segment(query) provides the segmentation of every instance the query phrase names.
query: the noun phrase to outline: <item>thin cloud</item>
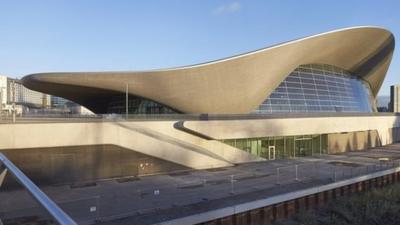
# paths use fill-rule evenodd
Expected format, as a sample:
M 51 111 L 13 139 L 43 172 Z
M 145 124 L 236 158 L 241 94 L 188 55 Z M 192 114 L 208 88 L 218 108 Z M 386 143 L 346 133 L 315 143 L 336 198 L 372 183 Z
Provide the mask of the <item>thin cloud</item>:
M 222 5 L 214 9 L 213 12 L 214 15 L 229 14 L 235 13 L 241 10 L 241 4 L 239 2 L 235 1 L 228 4 Z

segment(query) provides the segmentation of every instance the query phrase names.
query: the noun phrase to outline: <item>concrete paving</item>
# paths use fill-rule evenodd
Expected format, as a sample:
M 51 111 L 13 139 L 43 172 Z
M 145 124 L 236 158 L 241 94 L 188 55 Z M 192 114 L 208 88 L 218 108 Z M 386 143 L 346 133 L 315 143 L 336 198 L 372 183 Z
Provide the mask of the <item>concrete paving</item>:
M 56 202 L 72 217 L 80 224 L 92 224 L 96 222 L 100 224 L 150 224 L 190 215 L 275 195 L 317 186 L 393 167 L 399 166 L 400 152 L 400 143 L 388 146 L 372 149 L 335 155 L 324 155 L 291 159 L 242 164 L 237 166 L 210 170 L 184 171 L 171 174 L 158 175 L 127 179 L 118 179 L 106 180 L 72 186 L 68 185 L 58 186 L 44 186 L 40 188 Z M 42 215 L 45 211 L 41 210 L 24 189 L 0 192 L 0 218 L 5 219 L 23 215 L 27 216 Z

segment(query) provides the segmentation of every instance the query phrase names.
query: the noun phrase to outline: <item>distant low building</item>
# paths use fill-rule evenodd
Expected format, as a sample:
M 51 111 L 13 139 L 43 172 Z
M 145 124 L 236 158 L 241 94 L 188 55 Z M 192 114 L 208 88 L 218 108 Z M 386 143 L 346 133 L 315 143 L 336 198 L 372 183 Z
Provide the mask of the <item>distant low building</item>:
M 11 114 L 14 108 L 17 115 L 24 114 L 85 114 L 83 115 L 94 114 L 84 107 L 70 101 L 66 99 L 59 97 L 32 90 L 25 87 L 20 80 L 8 77 L 4 75 L 0 75 L 0 112 Z M 12 105 L 15 103 L 15 106 Z
M 0 75 L 0 110 L 4 109 L 6 107 L 7 101 L 7 77 L 5 76 Z
M 13 104 L 15 103 L 14 109 L 15 109 L 17 114 L 20 114 L 28 112 L 32 109 L 46 109 L 50 108 L 51 104 L 50 95 L 29 89 L 22 84 L 20 80 L 11 78 L 0 74 L 0 110 L 7 113 L 11 113 L 13 109 Z
M 32 90 L 27 88 L 22 84 L 20 80 L 11 78 L 7 78 L 7 104 L 11 104 L 15 101 L 16 105 L 21 105 L 30 108 L 50 108 L 51 104 L 51 100 L 50 95 Z M 15 93 L 15 97 L 14 98 L 13 93 Z M 15 87 L 15 91 L 13 90 Z

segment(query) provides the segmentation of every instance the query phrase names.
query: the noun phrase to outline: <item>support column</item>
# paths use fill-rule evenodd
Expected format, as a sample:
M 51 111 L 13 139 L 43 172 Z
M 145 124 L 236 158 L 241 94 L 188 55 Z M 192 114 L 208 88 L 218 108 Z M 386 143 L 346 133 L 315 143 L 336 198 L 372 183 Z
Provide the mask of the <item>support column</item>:
M 7 173 L 7 169 L 3 169 L 3 170 L 0 174 L 0 189 L 5 179 Z M 3 223 L 0 217 L 0 225 L 3 225 Z M 0 164 L 0 172 L 2 168 L 1 166 L 1 162 Z M 0 100 L 0 105 L 1 103 L 1 98 Z
M 126 97 L 125 102 L 126 105 L 125 106 L 126 120 L 128 120 L 129 116 L 128 118 L 129 112 L 129 86 L 127 82 L 126 85 L 126 91 L 125 95 L 126 93 L 125 99 Z
M 7 169 L 4 169 L 0 174 L 0 187 L 1 187 L 5 179 L 7 173 Z

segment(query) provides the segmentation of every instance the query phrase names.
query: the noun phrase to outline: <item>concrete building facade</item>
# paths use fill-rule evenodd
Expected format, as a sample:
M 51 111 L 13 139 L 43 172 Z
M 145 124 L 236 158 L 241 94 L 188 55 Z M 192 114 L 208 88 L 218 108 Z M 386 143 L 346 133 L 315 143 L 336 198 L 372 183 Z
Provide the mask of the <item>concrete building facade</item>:
M 128 105 L 130 113 L 143 114 L 177 113 L 212 114 L 245 114 L 257 111 L 262 113 L 269 112 L 372 112 L 376 111 L 375 99 L 390 63 L 394 49 L 394 36 L 387 30 L 375 27 L 358 27 L 338 30 L 308 37 L 228 58 L 191 66 L 159 70 L 131 72 L 113 72 L 51 73 L 33 74 L 23 78 L 23 84 L 32 89 L 62 97 L 78 103 L 97 113 L 111 113 L 125 111 L 125 92 L 130 93 Z
M 28 134 L 24 124 L 8 125 L 8 131 L 0 130 L 0 149 L 50 149 L 65 148 L 69 146 L 114 145 L 133 152 L 162 160 L 191 169 L 203 169 L 230 166 L 240 163 L 352 151 L 393 143 L 400 140 L 399 131 L 400 124 L 398 115 L 388 114 L 377 114 L 376 97 L 384 79 L 394 51 L 394 36 L 387 30 L 375 27 L 358 27 L 338 30 L 308 37 L 233 57 L 197 65 L 153 71 L 122 72 L 45 73 L 28 75 L 22 79 L 23 84 L 30 89 L 58 96 L 78 103 L 97 113 L 116 113 L 145 114 L 143 118 L 155 113 L 154 120 L 123 120 L 113 118 L 107 121 L 67 123 L 42 123 L 28 124 L 35 135 Z M 87 158 L 86 165 L 95 165 L 96 151 L 89 151 L 95 155 Z M 93 173 L 102 179 L 113 173 L 103 172 Z M 17 137 L 25 137 L 24 142 L 18 141 Z M 54 138 L 48 139 L 49 134 Z

